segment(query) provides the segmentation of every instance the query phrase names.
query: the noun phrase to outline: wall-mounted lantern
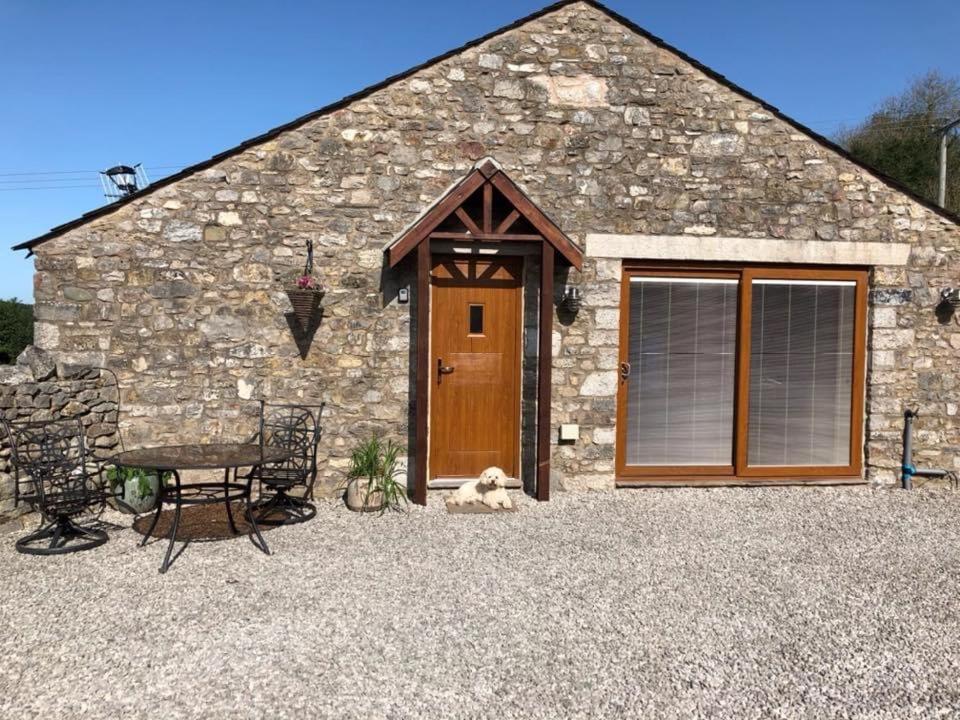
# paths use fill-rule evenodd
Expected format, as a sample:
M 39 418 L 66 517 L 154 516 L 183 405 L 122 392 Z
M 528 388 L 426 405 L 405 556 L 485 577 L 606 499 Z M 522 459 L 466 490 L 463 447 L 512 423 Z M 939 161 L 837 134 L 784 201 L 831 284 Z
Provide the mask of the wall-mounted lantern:
M 955 288 L 947 287 L 942 290 L 940 296 L 940 302 L 949 306 L 954 312 L 960 305 L 960 288 Z
M 955 317 L 957 309 L 960 305 L 960 288 L 946 287 L 940 291 L 940 299 L 934 310 L 936 316 L 939 323 L 943 325 L 947 324 Z
M 567 313 L 574 314 L 578 312 L 581 306 L 581 295 L 579 287 L 568 287 L 564 292 L 563 296 L 559 304 L 560 309 Z
M 109 199 L 119 199 L 130 195 L 147 186 L 149 182 L 141 165 L 137 164 L 133 166 L 118 165 L 100 173 L 101 185 L 105 196 Z

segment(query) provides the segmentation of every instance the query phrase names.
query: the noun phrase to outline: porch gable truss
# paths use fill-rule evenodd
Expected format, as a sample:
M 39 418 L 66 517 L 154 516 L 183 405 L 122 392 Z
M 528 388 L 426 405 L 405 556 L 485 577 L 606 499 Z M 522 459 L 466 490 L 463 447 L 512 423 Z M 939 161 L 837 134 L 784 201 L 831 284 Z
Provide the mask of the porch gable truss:
M 482 162 L 463 178 L 386 248 L 389 266 L 393 268 L 424 241 L 437 240 L 472 242 L 542 242 L 551 246 L 565 261 L 578 270 L 582 267 L 583 252 L 526 195 L 493 161 L 488 159 Z

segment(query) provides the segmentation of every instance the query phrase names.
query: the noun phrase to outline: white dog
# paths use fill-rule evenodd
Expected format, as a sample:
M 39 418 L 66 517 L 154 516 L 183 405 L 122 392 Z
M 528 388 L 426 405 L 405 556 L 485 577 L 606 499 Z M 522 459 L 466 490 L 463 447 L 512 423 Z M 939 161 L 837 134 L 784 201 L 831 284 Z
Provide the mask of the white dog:
M 512 502 L 506 490 L 506 474 L 498 467 L 490 467 L 483 471 L 478 479 L 463 484 L 456 490 L 450 498 L 450 502 L 455 505 L 482 503 L 493 509 L 512 509 Z

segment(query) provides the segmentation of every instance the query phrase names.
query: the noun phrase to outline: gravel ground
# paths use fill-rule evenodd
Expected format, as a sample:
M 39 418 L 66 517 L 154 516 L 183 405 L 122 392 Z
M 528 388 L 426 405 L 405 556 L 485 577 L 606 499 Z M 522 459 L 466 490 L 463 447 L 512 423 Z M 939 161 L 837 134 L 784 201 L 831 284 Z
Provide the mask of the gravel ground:
M 887 718 L 960 716 L 960 628 L 957 587 L 960 558 L 960 495 L 936 491 L 914 492 L 800 488 L 637 491 L 565 495 L 543 505 L 524 499 L 519 513 L 507 515 L 447 515 L 437 498 L 403 516 L 360 516 L 330 502 L 307 524 L 268 532 L 273 556 L 262 555 L 244 538 L 190 544 L 165 577 L 157 573 L 165 543 L 138 548 L 133 529 L 113 530 L 108 544 L 94 551 L 58 559 L 17 555 L 10 535 L 0 541 L 3 601 L 0 607 L 0 718 L 333 718 Z

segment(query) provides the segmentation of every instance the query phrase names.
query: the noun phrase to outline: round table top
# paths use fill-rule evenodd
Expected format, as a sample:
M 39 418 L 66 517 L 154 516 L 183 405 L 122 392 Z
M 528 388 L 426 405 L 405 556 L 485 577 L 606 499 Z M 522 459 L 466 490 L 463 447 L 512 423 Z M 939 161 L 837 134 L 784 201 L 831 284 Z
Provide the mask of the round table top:
M 141 448 L 119 453 L 111 459 L 114 464 L 129 467 L 139 467 L 157 470 L 182 470 L 217 469 L 247 467 L 269 463 L 283 462 L 294 454 L 281 448 L 262 447 L 258 444 L 222 443 L 220 444 L 190 444 Z

